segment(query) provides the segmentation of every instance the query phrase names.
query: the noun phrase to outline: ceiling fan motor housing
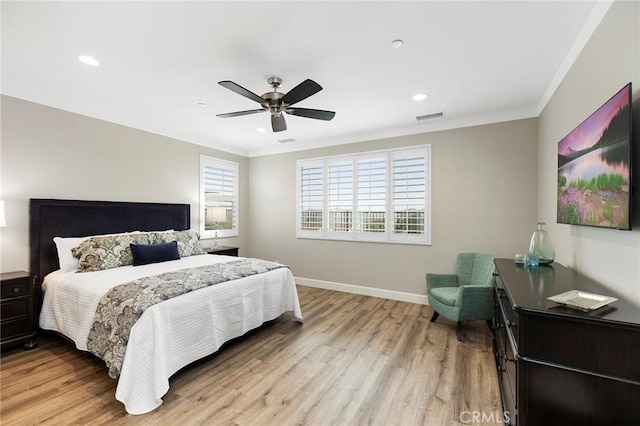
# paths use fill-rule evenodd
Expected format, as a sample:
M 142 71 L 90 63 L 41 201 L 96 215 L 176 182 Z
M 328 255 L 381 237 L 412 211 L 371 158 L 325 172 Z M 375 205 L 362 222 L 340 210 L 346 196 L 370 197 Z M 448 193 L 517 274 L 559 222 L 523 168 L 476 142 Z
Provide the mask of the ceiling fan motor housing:
M 263 106 L 270 111 L 272 115 L 280 115 L 285 108 L 286 108 L 286 104 L 283 104 L 281 100 L 284 94 L 276 91 L 266 92 L 260 96 L 266 101 Z

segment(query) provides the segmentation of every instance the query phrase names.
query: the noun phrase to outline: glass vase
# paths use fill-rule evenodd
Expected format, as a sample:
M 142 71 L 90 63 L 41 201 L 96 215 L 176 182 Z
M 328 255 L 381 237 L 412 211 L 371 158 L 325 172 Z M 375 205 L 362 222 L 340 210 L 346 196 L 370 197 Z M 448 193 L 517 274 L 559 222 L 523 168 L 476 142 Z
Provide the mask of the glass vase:
M 544 228 L 546 222 L 538 222 L 537 229 L 532 236 L 529 248 L 528 256 L 538 258 L 540 264 L 548 264 L 553 262 L 555 258 L 555 253 L 549 234 Z

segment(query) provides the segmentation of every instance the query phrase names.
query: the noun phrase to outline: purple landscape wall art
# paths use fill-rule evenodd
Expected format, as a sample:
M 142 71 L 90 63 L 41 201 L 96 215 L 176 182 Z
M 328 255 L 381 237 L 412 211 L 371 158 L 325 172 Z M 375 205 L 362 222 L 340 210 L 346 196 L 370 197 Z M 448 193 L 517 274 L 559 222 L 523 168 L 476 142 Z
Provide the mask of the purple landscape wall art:
M 572 224 L 621 229 L 630 229 L 631 133 L 631 84 L 629 83 L 558 143 L 557 223 Z

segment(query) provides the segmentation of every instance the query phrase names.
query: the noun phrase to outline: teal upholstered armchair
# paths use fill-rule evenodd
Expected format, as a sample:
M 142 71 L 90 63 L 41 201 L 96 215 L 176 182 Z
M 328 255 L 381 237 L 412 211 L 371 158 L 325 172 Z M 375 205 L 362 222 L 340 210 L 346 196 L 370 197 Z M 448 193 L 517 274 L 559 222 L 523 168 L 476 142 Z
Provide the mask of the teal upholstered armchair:
M 462 339 L 462 321 L 486 320 L 490 327 L 494 309 L 493 295 L 494 271 L 493 256 L 488 254 L 470 253 L 462 253 L 457 256 L 456 269 L 456 274 L 426 274 L 427 294 L 430 306 L 435 310 L 430 322 L 434 322 L 440 314 L 450 320 L 457 322 L 456 334 L 458 341 Z

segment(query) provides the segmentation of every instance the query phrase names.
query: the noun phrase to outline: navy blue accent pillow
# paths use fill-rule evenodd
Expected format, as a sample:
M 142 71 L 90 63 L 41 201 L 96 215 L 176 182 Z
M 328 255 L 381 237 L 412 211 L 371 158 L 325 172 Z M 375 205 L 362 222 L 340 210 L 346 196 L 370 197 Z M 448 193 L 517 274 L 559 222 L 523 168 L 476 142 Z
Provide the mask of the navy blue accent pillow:
M 133 257 L 133 266 L 137 266 L 142 265 L 180 259 L 178 250 L 177 241 L 171 241 L 173 242 L 158 244 L 138 244 L 134 243 L 130 244 Z

